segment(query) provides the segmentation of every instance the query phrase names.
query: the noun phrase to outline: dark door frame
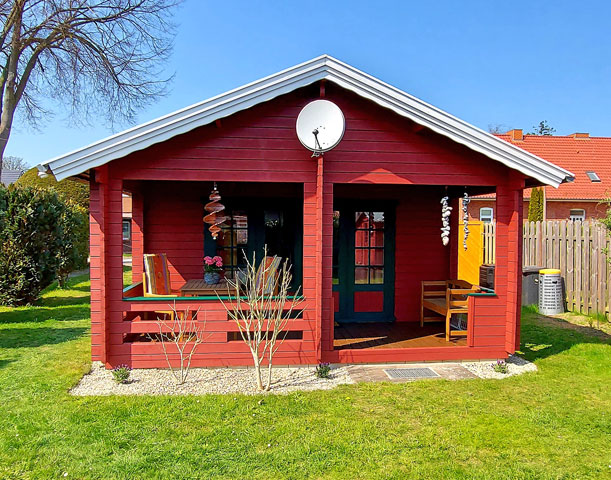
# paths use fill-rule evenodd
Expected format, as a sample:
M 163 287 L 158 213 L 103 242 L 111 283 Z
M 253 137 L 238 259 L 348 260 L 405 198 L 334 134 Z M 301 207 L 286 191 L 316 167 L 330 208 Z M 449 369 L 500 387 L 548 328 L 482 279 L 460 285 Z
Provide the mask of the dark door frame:
M 395 241 L 396 203 L 391 201 L 371 200 L 358 200 L 336 199 L 334 203 L 334 211 L 340 211 L 337 243 L 334 247 L 339 248 L 338 255 L 338 265 L 334 266 L 340 283 L 333 284 L 333 291 L 339 292 L 339 311 L 335 313 L 334 318 L 338 323 L 367 322 L 395 322 L 394 310 L 395 304 Z M 354 284 L 355 233 L 355 215 L 356 211 L 383 211 L 385 216 L 384 227 L 384 284 Z M 383 312 L 354 312 L 354 293 L 363 291 L 384 291 Z

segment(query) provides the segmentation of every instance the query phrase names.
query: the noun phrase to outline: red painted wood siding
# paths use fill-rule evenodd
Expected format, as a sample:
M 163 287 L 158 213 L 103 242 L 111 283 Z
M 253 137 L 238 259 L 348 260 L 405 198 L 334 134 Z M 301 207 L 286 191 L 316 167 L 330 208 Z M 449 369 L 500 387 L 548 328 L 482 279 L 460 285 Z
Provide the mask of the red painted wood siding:
M 517 290 L 516 270 L 509 267 L 520 251 L 515 249 L 514 204 L 510 199 L 520 187 L 507 184 L 509 169 L 427 130 L 415 128 L 413 123 L 329 83 L 325 95 L 340 106 L 346 117 L 346 133 L 340 145 L 317 161 L 301 146 L 294 133 L 295 118 L 304 105 L 319 95 L 318 85 L 302 89 L 221 120 L 220 125 L 206 126 L 110 163 L 107 184 L 92 185 L 92 331 L 93 357 L 113 363 L 130 363 L 135 366 L 162 367 L 166 363 L 157 345 L 123 343 L 123 334 L 144 325 L 123 320 L 125 311 L 167 309 L 167 305 L 121 301 L 121 185 L 140 185 L 143 202 L 143 252 L 166 252 L 170 260 L 173 287 L 177 289 L 182 281 L 202 275 L 203 237 L 201 182 L 294 182 L 303 184 L 304 217 L 303 256 L 303 285 L 308 304 L 304 319 L 293 323 L 304 331 L 304 340 L 286 342 L 279 353 L 278 363 L 314 363 L 322 359 L 348 361 L 387 361 L 463 358 L 487 358 L 505 351 L 510 338 L 515 339 L 516 308 L 512 307 Z M 505 215 L 497 237 L 499 296 L 477 298 L 472 348 L 418 349 L 408 352 L 333 352 L 332 235 L 333 192 L 338 183 L 363 183 L 411 185 L 498 186 L 498 216 Z M 398 320 L 413 320 L 418 313 L 420 280 L 447 277 L 453 268 L 448 248 L 442 247 L 439 238 L 440 194 L 398 197 L 396 251 L 396 313 Z M 239 342 L 226 342 L 226 334 L 234 328 L 219 304 L 202 303 L 202 312 L 214 341 L 204 345 L 194 359 L 194 365 L 249 365 L 249 354 Z M 178 187 L 167 181 L 185 181 Z

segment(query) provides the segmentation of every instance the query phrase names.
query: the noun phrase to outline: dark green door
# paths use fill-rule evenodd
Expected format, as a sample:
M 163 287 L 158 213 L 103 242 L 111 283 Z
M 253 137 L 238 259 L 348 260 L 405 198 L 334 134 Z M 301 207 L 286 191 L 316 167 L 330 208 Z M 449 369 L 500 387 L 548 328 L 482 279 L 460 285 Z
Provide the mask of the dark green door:
M 344 202 L 336 205 L 337 209 L 334 213 L 334 243 L 333 288 L 336 305 L 335 320 L 341 323 L 394 321 L 394 252 L 395 220 L 394 209 L 390 205 L 372 202 Z

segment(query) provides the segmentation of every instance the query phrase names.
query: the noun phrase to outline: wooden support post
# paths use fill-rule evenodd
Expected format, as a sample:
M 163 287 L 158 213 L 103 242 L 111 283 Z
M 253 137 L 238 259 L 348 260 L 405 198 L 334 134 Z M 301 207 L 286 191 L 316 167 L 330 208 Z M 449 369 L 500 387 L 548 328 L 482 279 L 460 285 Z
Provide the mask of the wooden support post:
M 132 255 L 132 282 L 135 283 L 142 281 L 143 265 L 144 243 L 144 228 L 143 205 L 143 197 L 141 191 L 133 191 L 132 194 Z

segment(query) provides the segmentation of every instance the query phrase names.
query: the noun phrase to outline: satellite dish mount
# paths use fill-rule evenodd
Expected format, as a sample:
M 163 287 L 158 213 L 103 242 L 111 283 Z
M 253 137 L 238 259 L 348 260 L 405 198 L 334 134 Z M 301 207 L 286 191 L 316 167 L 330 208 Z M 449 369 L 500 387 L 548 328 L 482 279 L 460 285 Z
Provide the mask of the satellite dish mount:
M 313 152 L 311 157 L 318 157 L 336 146 L 342 139 L 345 129 L 345 120 L 342 112 L 337 105 L 327 100 L 315 100 L 304 107 L 299 114 L 296 124 L 296 130 L 298 138 L 304 147 Z

